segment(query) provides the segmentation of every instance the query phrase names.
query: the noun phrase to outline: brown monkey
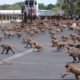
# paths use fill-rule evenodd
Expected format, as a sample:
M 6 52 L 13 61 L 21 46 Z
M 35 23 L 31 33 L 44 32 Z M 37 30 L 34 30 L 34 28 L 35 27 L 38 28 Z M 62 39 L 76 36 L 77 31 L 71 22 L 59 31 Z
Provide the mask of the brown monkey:
M 78 62 L 80 62 L 80 51 L 76 50 L 70 50 L 69 53 L 69 57 L 70 55 L 73 59 L 73 64 L 76 60 L 77 61 L 76 57 L 77 59 L 78 57 Z
M 80 76 L 80 68 L 72 64 L 66 64 L 65 67 L 67 70 L 64 74 L 61 74 L 61 78 L 63 78 L 67 75 L 69 75 L 69 73 L 70 73 L 74 74 L 75 78 L 78 79 L 80 78 L 77 76 Z
M 59 51 L 64 48 L 66 47 L 66 43 L 61 41 L 62 42 L 58 42 L 57 47 L 57 51 Z
M 13 48 L 11 45 L 3 44 L 1 46 L 3 49 L 1 53 L 2 55 L 5 50 L 6 52 L 6 54 L 8 54 L 10 50 L 15 54 L 15 53 L 12 48 Z
M 27 45 L 26 44 L 25 48 L 29 46 L 32 48 L 33 40 L 31 38 L 27 38 L 29 39 L 25 40 L 25 42 Z
M 43 51 L 43 46 L 40 44 L 36 42 L 34 44 L 34 49 L 36 49 L 40 52 L 42 49 Z
M 69 38 L 67 36 L 63 36 L 62 35 L 61 40 L 65 42 L 68 41 Z
M 52 41 L 52 47 L 56 47 L 59 41 L 59 40 L 55 38 L 56 39 L 52 39 L 51 43 Z

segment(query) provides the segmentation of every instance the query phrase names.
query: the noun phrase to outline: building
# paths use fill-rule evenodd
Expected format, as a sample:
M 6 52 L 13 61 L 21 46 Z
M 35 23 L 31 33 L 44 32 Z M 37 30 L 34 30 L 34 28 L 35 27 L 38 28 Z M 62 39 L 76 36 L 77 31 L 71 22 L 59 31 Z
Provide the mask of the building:
M 0 20 L 7 20 L 18 19 L 22 19 L 22 15 L 21 10 L 0 10 Z M 47 17 L 45 16 L 50 17 L 58 15 L 63 15 L 64 13 L 64 11 L 60 10 L 56 11 L 50 10 L 39 10 L 38 12 L 38 16 L 42 17 L 41 16 Z
M 64 11 L 60 10 L 56 11 L 52 10 L 39 10 L 38 7 L 38 1 L 36 0 L 25 0 L 25 1 L 21 9 L 22 10 L 0 10 L 0 20 L 6 20 L 19 19 L 25 19 L 29 18 L 33 16 L 34 17 L 51 17 L 57 15 L 63 15 L 64 13 Z
M 6 20 L 17 19 L 17 18 L 21 19 L 22 16 L 21 11 L 22 10 L 0 10 L 0 20 Z
M 34 18 L 39 17 L 47 17 L 45 16 L 50 17 L 51 17 L 55 15 L 62 15 L 65 13 L 61 10 L 56 11 L 52 10 L 39 10 L 38 7 L 38 1 L 36 0 L 25 0 L 25 1 L 21 9 L 22 10 L 0 10 L 0 20 L 6 20 L 19 19 L 26 19 L 32 17 L 36 17 Z
M 25 12 L 27 17 L 29 15 L 34 16 L 38 16 L 38 1 L 36 0 L 25 0 L 24 4 L 22 5 L 24 5 L 23 12 L 24 14 Z

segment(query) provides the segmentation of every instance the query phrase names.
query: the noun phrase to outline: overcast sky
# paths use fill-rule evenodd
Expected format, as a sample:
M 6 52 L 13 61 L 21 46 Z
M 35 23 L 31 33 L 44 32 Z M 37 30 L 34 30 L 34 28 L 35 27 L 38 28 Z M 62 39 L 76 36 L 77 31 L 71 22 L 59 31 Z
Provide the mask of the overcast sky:
M 26 1 L 24 0 L 0 0 L 0 4 L 11 4 L 22 1 Z M 58 0 L 38 0 L 39 3 L 50 4 L 50 3 L 55 4 L 56 4 L 56 1 Z

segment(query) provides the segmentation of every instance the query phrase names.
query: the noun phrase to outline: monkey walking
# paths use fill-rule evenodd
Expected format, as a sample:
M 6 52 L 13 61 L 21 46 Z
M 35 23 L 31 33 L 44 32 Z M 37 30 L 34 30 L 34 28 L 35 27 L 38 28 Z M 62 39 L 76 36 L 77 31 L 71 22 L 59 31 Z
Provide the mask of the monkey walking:
M 62 49 L 66 47 L 66 44 L 63 42 L 61 42 L 57 44 L 57 52 L 62 50 Z
M 28 45 L 25 46 L 26 49 L 29 45 L 31 49 L 34 42 L 35 41 L 30 38 L 28 39 L 24 42 Z
M 63 78 L 71 73 L 72 74 L 74 74 L 75 78 L 78 79 L 79 79 L 80 73 L 80 68 L 72 64 L 66 64 L 65 67 L 67 70 L 64 74 L 60 74 L 61 76 L 61 78 Z
M 69 57 L 70 55 L 73 59 L 73 63 L 77 61 L 79 64 L 80 60 L 80 51 L 78 50 L 71 50 L 73 51 L 69 51 Z M 78 58 L 78 62 L 77 60 Z
M 11 45 L 3 44 L 1 46 L 3 49 L 1 53 L 2 55 L 6 50 L 6 54 L 10 53 L 9 52 L 9 51 L 13 52 L 14 55 L 15 53 L 15 51 L 13 50 Z
M 38 43 L 34 43 L 34 49 L 33 50 L 37 49 L 38 51 L 39 52 L 43 50 L 43 46 Z

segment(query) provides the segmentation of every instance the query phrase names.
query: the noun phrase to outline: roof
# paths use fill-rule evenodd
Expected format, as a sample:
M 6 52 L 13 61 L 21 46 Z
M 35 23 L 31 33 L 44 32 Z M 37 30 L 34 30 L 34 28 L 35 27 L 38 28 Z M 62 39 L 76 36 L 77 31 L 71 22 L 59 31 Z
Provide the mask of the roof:
M 39 15 L 42 16 L 48 16 L 59 15 L 59 14 L 62 15 L 64 14 L 64 11 L 62 10 L 39 10 Z
M 64 11 L 60 10 L 57 11 L 53 10 L 39 10 L 38 12 L 39 16 L 48 16 L 59 15 L 57 14 L 63 15 L 64 13 Z M 0 10 L 0 14 L 21 14 L 21 10 Z
M 17 14 L 21 14 L 21 10 L 0 10 L 0 14 L 14 14 L 12 13 Z

